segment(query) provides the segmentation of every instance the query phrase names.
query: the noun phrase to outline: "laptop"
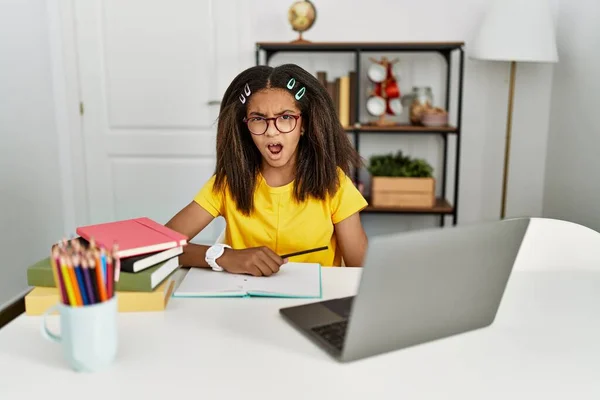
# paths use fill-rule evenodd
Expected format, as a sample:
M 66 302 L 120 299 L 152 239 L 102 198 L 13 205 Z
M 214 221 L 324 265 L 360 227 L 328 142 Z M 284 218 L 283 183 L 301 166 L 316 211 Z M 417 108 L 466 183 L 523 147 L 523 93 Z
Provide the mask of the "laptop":
M 530 221 L 527 217 L 445 228 L 436 228 L 376 237 L 370 239 L 358 291 L 355 296 L 334 299 L 279 309 L 281 316 L 337 360 L 343 362 L 352 361 L 424 343 L 489 326 L 494 320 L 515 260 Z

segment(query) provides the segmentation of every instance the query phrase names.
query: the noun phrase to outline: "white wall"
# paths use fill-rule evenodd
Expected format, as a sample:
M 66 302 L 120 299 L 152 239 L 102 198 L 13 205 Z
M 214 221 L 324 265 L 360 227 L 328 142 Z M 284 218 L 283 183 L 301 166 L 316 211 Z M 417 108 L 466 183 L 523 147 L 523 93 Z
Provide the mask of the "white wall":
M 49 253 L 50 245 L 63 235 L 63 203 L 61 191 L 61 172 L 59 166 L 57 135 L 54 118 L 51 63 L 45 2 L 41 0 L 9 0 L 0 2 L 0 53 L 3 61 L 0 70 L 0 252 L 2 259 L 0 266 L 0 305 L 27 289 L 26 280 L 26 267 Z
M 469 60 L 467 55 L 465 63 L 462 148 L 459 197 L 459 224 L 498 219 L 500 210 L 503 156 L 508 90 L 509 64 Z M 368 2 L 358 2 L 351 7 L 341 1 L 315 2 L 318 16 L 315 25 L 304 35 L 305 39 L 315 41 L 465 41 L 468 56 L 469 43 L 489 0 L 439 0 L 427 2 L 372 0 Z M 513 139 L 510 181 L 506 216 L 541 216 L 552 69 L 551 65 L 531 64 L 518 67 L 513 122 Z M 296 35 L 288 25 L 286 13 L 290 4 L 276 0 L 265 1 L 258 7 L 243 3 L 237 11 L 239 18 L 230 23 L 242 30 L 237 47 L 231 49 L 231 64 L 241 68 L 254 64 L 254 41 L 286 41 L 295 39 Z M 413 156 L 425 157 L 439 169 L 441 160 L 437 139 L 387 135 L 362 138 L 361 149 L 364 156 L 400 147 Z M 339 55 L 281 55 L 274 56 L 271 63 L 296 62 L 313 72 L 322 69 L 333 71 L 333 75 L 344 73 L 353 66 L 351 57 Z M 369 234 L 437 225 L 438 217 L 416 216 L 383 216 L 367 215 L 364 220 Z M 401 80 L 401 90 L 407 94 L 413 84 L 439 83 L 439 73 L 433 67 L 428 74 L 422 72 L 413 80 Z M 422 61 L 411 62 L 404 58 L 404 63 L 415 71 L 418 67 L 426 71 L 436 62 Z M 229 67 L 232 75 L 237 72 L 235 68 Z
M 600 39 L 597 21 L 600 17 L 600 4 L 596 2 L 572 2 L 561 0 L 558 27 L 558 46 L 560 61 L 556 66 L 552 88 L 552 102 L 546 173 L 544 204 L 544 216 L 572 221 L 600 231 L 600 182 L 597 177 L 600 166 L 600 125 L 598 121 L 598 106 L 600 102 L 600 55 L 597 50 L 600 45 Z

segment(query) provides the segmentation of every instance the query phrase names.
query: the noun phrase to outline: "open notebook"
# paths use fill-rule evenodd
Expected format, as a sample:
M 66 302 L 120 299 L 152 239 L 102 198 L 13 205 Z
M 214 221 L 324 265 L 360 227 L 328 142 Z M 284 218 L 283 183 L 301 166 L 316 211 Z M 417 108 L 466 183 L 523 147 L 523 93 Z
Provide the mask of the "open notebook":
M 172 297 L 245 297 L 249 296 L 270 297 L 301 298 L 318 298 L 322 297 L 321 274 L 321 265 L 314 263 L 298 263 L 290 262 L 281 267 L 278 273 L 267 277 L 258 277 L 242 274 L 232 274 L 225 272 L 215 272 L 207 268 L 191 268 Z

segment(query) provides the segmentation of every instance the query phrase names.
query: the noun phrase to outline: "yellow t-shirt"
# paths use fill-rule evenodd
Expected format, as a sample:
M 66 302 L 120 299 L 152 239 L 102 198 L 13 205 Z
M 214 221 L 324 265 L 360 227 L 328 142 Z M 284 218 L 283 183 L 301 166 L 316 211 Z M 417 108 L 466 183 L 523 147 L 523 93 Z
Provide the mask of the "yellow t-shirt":
M 226 222 L 225 242 L 234 249 L 241 249 L 265 245 L 280 255 L 328 245 L 328 250 L 291 257 L 289 261 L 318 263 L 324 266 L 341 266 L 342 256 L 335 237 L 334 225 L 367 206 L 367 202 L 348 177 L 338 168 L 341 183 L 337 193 L 323 201 L 311 198 L 301 203 L 295 202 L 293 198 L 293 182 L 281 187 L 270 187 L 260 173 L 257 182 L 257 186 L 254 196 L 254 212 L 247 216 L 238 211 L 235 203 L 227 190 L 225 196 L 212 191 L 215 178 L 214 174 L 193 199 L 214 217 L 223 216 Z

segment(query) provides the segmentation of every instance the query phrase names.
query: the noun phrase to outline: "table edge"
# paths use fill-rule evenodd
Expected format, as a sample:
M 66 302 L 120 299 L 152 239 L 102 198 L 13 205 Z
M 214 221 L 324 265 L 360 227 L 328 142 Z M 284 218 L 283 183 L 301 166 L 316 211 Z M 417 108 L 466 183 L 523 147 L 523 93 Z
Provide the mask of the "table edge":
M 0 306 L 0 329 L 7 325 L 25 312 L 25 297 L 33 288 L 28 288 L 20 294 L 16 296 L 12 299 L 1 305 Z

